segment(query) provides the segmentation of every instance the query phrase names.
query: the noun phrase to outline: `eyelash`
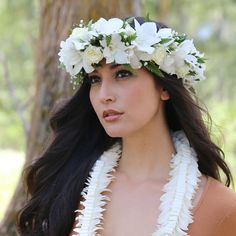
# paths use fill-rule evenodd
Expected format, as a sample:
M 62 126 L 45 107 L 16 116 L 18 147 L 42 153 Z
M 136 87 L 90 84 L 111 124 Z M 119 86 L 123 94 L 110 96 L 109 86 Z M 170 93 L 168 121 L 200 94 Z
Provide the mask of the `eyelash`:
M 116 78 L 124 78 L 129 77 L 133 75 L 131 71 L 127 70 L 120 70 L 115 73 Z M 93 75 L 95 76 L 90 76 L 89 79 L 90 84 L 95 84 L 99 82 L 101 82 L 101 78 L 99 76 Z M 94 83 L 94 79 L 95 81 L 96 79 L 100 80 L 96 82 L 96 80 Z M 121 75 L 123 76 L 118 76 Z

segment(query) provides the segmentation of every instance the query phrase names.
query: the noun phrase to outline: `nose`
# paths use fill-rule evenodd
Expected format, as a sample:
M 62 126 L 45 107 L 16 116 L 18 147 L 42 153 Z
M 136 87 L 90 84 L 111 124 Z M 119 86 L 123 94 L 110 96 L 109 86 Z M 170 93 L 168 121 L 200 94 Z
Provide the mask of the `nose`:
M 114 87 L 112 83 L 108 81 L 103 80 L 101 86 L 100 85 L 99 97 L 101 102 L 103 103 L 114 102 L 116 99 L 116 97 L 114 93 Z

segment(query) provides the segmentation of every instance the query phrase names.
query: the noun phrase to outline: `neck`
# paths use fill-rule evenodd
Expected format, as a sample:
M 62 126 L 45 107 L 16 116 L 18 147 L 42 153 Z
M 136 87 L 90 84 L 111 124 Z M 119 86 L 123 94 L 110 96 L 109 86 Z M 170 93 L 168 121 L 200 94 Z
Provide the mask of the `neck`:
M 117 172 L 126 176 L 131 180 L 139 181 L 152 180 L 165 180 L 168 178 L 170 169 L 170 161 L 172 157 L 176 152 L 170 133 L 168 128 L 165 124 L 164 126 L 154 127 L 156 128 L 150 127 L 150 129 L 145 129 L 145 132 L 141 132 L 132 136 L 126 137 L 122 139 L 122 156 L 119 162 L 119 165 L 117 169 Z

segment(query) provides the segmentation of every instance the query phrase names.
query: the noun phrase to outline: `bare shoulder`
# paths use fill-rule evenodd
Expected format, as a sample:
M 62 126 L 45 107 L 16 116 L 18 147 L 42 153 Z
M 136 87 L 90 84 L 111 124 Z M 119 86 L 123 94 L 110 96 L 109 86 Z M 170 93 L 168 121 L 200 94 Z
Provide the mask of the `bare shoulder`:
M 220 220 L 221 220 L 232 211 L 236 210 L 236 193 L 230 188 L 225 186 L 224 184 L 217 180 L 209 176 L 203 193 L 202 200 L 200 204 L 200 208 L 206 213 L 204 214 L 209 214 L 213 215 Z
M 190 224 L 189 231 L 189 235 L 213 236 L 231 236 L 235 235 L 236 229 L 236 193 L 231 189 L 227 187 L 219 181 L 209 176 L 202 176 L 199 191 L 201 194 L 200 199 L 197 205 L 193 210 L 194 218 L 194 223 Z
M 214 195 L 218 201 L 224 201 L 226 204 L 226 200 L 229 204 L 236 204 L 236 192 L 219 181 L 211 177 L 208 177 L 211 183 L 210 185 L 210 189 L 209 190 L 210 194 L 214 194 Z
M 218 210 L 221 215 L 220 220 L 219 219 L 217 226 L 216 224 L 214 236 L 220 236 L 222 235 L 227 236 L 231 236 L 235 235 L 236 229 L 236 193 L 231 189 L 227 187 L 223 184 L 218 181 L 213 179 L 212 181 L 213 183 L 212 189 L 215 191 L 216 204 L 218 201 L 218 207 L 217 205 Z

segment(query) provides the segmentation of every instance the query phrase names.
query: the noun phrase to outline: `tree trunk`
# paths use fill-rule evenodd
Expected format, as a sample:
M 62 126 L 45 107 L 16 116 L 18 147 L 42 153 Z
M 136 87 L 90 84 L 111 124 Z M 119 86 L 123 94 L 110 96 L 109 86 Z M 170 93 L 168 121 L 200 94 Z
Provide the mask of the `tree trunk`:
M 36 157 L 41 153 L 49 136 L 49 125 L 48 120 L 50 112 L 57 99 L 70 96 L 72 92 L 68 77 L 64 71 L 58 69 L 58 58 L 59 44 L 61 40 L 67 37 L 73 24 L 78 23 L 80 19 L 87 20 L 91 19 L 96 19 L 100 17 L 122 17 L 140 14 L 140 5 L 139 0 L 89 0 L 85 1 L 71 0 L 40 0 L 40 23 L 39 38 L 37 43 L 36 62 L 36 71 L 35 94 L 33 102 L 33 107 L 31 119 L 31 126 L 27 142 L 26 160 L 25 167 Z M 22 180 L 20 180 L 0 227 L 0 236 L 13 236 L 17 235 L 15 227 L 15 222 L 17 211 L 25 204 L 26 196 L 23 187 Z

